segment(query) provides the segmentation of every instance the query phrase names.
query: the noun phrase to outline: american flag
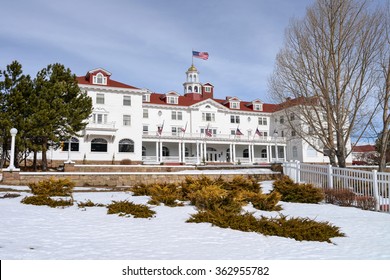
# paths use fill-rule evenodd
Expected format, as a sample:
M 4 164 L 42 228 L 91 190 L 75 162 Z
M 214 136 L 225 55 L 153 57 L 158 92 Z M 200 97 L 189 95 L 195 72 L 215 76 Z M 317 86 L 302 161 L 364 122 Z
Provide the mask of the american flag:
M 205 60 L 207 60 L 209 58 L 209 54 L 206 52 L 204 52 L 192 51 L 193 57 L 199 58 Z
M 188 121 L 183 129 L 183 127 L 181 127 L 181 130 L 184 134 L 186 132 Z
M 257 127 L 255 134 L 256 134 L 261 137 L 262 135 L 263 137 L 263 133 L 258 130 L 258 129 Z
M 205 131 L 206 136 L 211 137 L 212 137 L 212 131 L 209 127 L 209 125 L 208 125 Z
M 158 126 L 158 132 L 157 130 L 158 134 L 159 135 L 161 136 L 163 130 L 164 124 L 164 120 L 161 126 Z
M 236 130 L 236 135 L 243 135 L 243 134 L 239 129 L 238 127 Z

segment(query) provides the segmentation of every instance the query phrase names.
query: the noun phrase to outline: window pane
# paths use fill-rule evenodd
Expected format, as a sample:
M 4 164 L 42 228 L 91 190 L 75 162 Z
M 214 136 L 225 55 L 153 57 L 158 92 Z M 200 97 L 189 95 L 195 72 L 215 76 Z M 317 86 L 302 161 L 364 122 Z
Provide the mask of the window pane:
M 96 97 L 96 103 L 99 104 L 103 104 L 105 103 L 104 100 L 105 102 L 104 98 L 104 94 L 100 94 L 98 93 Z
M 131 96 L 123 96 L 123 105 L 126 106 L 131 106 Z
M 129 115 L 123 115 L 123 125 L 126 126 L 130 126 L 131 124 L 131 116 Z

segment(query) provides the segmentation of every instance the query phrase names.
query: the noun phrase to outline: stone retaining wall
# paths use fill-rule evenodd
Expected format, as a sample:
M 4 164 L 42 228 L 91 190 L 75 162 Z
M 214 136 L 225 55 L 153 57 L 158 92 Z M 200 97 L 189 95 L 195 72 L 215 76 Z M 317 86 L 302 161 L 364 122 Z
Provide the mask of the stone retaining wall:
M 78 187 L 86 186 L 103 187 L 107 186 L 111 187 L 120 186 L 132 186 L 142 183 L 146 184 L 157 183 L 175 183 L 183 181 L 186 176 L 194 177 L 196 178 L 202 176 L 202 174 L 190 174 L 166 172 L 152 173 L 148 172 L 130 173 L 88 172 L 83 173 L 79 172 L 49 172 L 45 173 L 41 172 L 3 172 L 3 179 L 2 184 L 9 185 L 26 185 L 33 182 L 37 182 L 43 180 L 53 177 L 57 179 L 64 178 L 72 180 Z M 278 178 L 280 174 L 271 172 L 268 174 L 251 174 L 253 175 L 242 174 L 245 176 L 255 176 L 258 181 L 271 180 Z M 230 180 L 240 174 L 221 174 L 221 171 L 209 174 L 203 174 L 209 177 L 215 179 L 221 176 L 226 180 Z
M 186 170 L 193 170 L 196 168 L 193 166 L 170 166 L 158 165 L 154 166 L 142 165 L 84 165 L 64 164 L 64 168 L 66 172 L 170 172 Z

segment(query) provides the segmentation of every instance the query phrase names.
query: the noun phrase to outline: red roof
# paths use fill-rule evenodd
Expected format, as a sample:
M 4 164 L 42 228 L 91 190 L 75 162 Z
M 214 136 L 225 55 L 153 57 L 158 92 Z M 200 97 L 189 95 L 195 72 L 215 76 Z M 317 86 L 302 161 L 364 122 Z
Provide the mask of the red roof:
M 139 89 L 139 88 L 129 85 L 113 80 L 110 78 L 108 79 L 107 80 L 107 85 L 103 85 L 99 84 L 98 86 L 109 87 L 126 88 L 135 89 Z M 90 76 L 81 76 L 76 78 L 79 84 L 92 85 L 92 82 L 90 82 L 89 77 Z
M 352 147 L 352 151 L 355 152 L 365 153 L 368 152 L 375 152 L 376 150 L 375 146 L 373 145 L 359 145 L 361 146 L 356 146 Z
M 150 96 L 150 102 L 145 102 L 145 103 L 174 106 L 191 106 L 200 102 L 210 99 L 214 101 L 227 108 L 229 108 L 229 101 L 227 104 L 225 99 L 203 98 L 200 94 L 187 94 L 183 96 L 179 96 L 178 104 L 172 104 L 166 103 L 165 94 L 153 93 Z M 267 104 L 263 103 L 263 111 L 257 111 L 252 109 L 252 107 L 248 107 L 248 105 L 252 105 L 252 102 L 242 101 L 240 103 L 240 109 L 233 109 L 231 110 L 242 111 L 266 112 L 270 113 L 275 111 L 278 105 L 274 104 Z

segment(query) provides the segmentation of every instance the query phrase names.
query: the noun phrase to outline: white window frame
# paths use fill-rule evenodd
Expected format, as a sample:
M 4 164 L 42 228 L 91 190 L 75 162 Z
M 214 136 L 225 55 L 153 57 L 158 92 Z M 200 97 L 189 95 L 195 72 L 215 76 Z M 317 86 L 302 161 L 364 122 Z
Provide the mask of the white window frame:
M 102 93 L 97 93 L 96 96 L 96 104 L 105 104 L 105 95 Z
M 142 98 L 143 102 L 150 102 L 150 94 L 143 94 L 143 100 Z
M 123 98 L 123 106 L 131 106 L 131 96 L 129 95 L 124 95 Z
M 230 123 L 234 123 L 239 124 L 240 122 L 240 116 L 238 115 L 230 115 Z
M 207 112 L 203 112 L 202 115 L 202 121 L 213 122 L 215 122 L 215 113 Z
M 182 120 L 183 118 L 183 113 L 180 111 L 172 111 L 171 114 L 171 119 L 174 120 Z
M 143 109 L 143 118 L 148 119 L 149 115 L 148 113 L 148 109 Z
M 131 126 L 131 115 L 123 115 L 123 126 Z

